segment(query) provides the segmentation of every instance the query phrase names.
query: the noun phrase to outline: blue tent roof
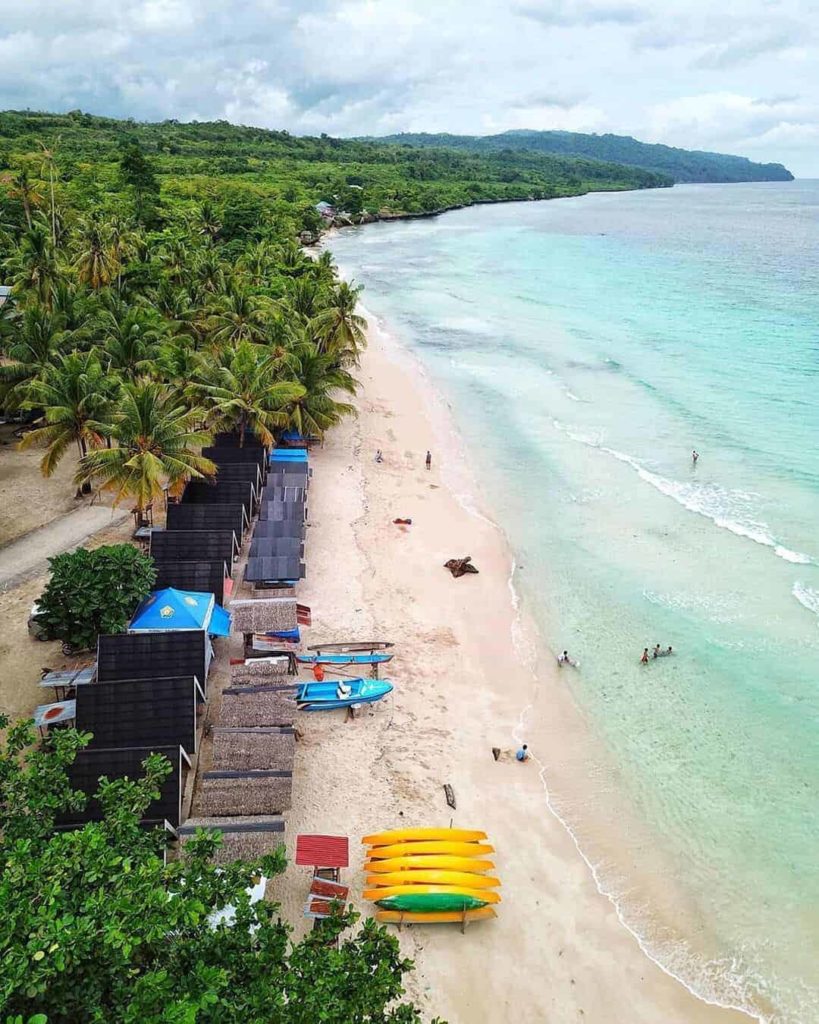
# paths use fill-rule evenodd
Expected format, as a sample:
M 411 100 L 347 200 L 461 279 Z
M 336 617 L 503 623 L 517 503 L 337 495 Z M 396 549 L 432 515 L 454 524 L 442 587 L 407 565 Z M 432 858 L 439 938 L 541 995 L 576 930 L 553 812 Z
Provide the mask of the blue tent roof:
M 212 635 L 217 636 L 229 636 L 231 629 L 231 614 L 219 605 L 215 603 L 208 628 L 208 632 Z
M 220 630 L 225 628 L 224 617 L 227 617 L 227 633 L 217 632 L 217 635 L 227 635 L 229 631 L 230 615 L 216 604 L 214 594 L 179 590 L 175 588 L 165 588 L 149 595 L 139 606 L 129 626 L 129 631 L 166 631 L 207 629 L 212 633 L 211 624 L 220 626 Z M 221 615 L 214 616 L 217 609 Z

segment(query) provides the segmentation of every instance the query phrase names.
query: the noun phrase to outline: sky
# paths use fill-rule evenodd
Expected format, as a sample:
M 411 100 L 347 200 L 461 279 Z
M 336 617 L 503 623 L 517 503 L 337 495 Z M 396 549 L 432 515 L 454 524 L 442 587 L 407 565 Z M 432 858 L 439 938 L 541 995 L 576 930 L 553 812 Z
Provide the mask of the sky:
M 746 155 L 754 160 L 783 162 L 798 176 L 819 178 L 819 0 L 525 0 L 111 0 L 0 0 L 0 109 L 74 110 L 142 120 L 225 120 L 304 134 L 377 135 L 414 131 L 489 134 L 515 128 L 627 133 L 645 141 Z

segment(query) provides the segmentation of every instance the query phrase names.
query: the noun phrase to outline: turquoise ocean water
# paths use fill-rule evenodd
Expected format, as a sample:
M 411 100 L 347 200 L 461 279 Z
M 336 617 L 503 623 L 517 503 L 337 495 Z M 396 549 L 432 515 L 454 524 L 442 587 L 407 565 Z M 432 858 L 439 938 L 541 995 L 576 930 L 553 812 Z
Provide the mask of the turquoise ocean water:
M 641 828 L 616 837 L 623 854 L 611 870 L 624 915 L 659 960 L 708 997 L 746 1006 L 781 1024 L 819 1019 L 819 184 L 806 182 L 693 187 L 461 210 L 433 220 L 376 225 L 341 233 L 331 244 L 341 268 L 366 288 L 365 306 L 419 357 L 450 402 L 495 517 L 504 528 L 522 568 L 516 580 L 552 649 L 570 648 L 582 670 L 560 675 L 605 752 L 611 772 L 592 774 L 589 798 L 564 812 L 582 831 L 583 815 L 605 810 L 614 780 Z M 657 877 L 630 905 L 629 873 L 646 878 L 659 862 L 679 904 L 659 908 L 653 933 L 649 892 L 664 889 Z M 675 657 L 639 666 L 640 652 L 656 643 L 675 647 Z

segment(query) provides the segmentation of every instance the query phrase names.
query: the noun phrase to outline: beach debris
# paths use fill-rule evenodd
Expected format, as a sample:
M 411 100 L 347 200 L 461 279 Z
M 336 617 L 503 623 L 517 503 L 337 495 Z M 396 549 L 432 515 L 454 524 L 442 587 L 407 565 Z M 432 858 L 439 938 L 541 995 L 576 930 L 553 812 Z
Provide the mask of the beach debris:
M 445 794 L 447 803 L 452 809 L 456 809 L 456 800 L 454 790 L 451 784 L 446 783 L 443 787 Z
M 444 567 L 449 569 L 454 578 L 458 578 L 468 573 L 478 574 L 479 570 L 471 563 L 471 554 L 459 559 L 453 558 L 444 563 Z
M 395 518 L 393 521 L 394 524 L 399 525 L 412 525 L 412 518 Z
M 492 747 L 492 753 L 493 757 L 496 762 L 500 759 L 502 753 L 501 748 L 497 747 Z

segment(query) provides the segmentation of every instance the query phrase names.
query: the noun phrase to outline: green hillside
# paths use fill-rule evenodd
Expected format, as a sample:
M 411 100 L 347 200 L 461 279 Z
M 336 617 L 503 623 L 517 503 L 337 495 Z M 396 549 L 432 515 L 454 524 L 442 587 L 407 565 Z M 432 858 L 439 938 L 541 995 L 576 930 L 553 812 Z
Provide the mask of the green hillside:
M 779 163 L 759 164 L 738 156 L 681 149 L 658 144 L 647 144 L 628 136 L 587 134 L 559 131 L 514 130 L 491 136 L 465 136 L 446 134 L 399 134 L 375 140 L 383 144 L 416 147 L 445 147 L 457 150 L 485 154 L 521 151 L 602 160 L 636 167 L 669 176 L 677 183 L 713 182 L 782 181 L 794 180 L 792 173 Z
M 323 199 L 355 215 L 364 209 L 374 214 L 420 214 L 477 202 L 568 196 L 591 191 L 655 187 L 671 184 L 667 176 L 595 161 L 521 151 L 481 154 L 444 149 L 419 151 L 405 147 L 329 138 L 294 137 L 284 132 L 237 126 L 224 122 L 185 124 L 173 121 L 151 124 L 97 117 L 79 112 L 56 114 L 8 111 L 0 114 L 0 176 L 25 165 L 34 176 L 43 145 L 56 152 L 60 169 L 60 190 L 73 205 L 116 202 L 118 158 L 124 145 L 135 142 L 152 162 L 160 183 L 163 203 L 172 205 L 197 202 L 206 196 L 218 202 L 228 199 L 264 208 L 265 216 L 293 219 L 297 227 L 315 227 L 314 203 Z

